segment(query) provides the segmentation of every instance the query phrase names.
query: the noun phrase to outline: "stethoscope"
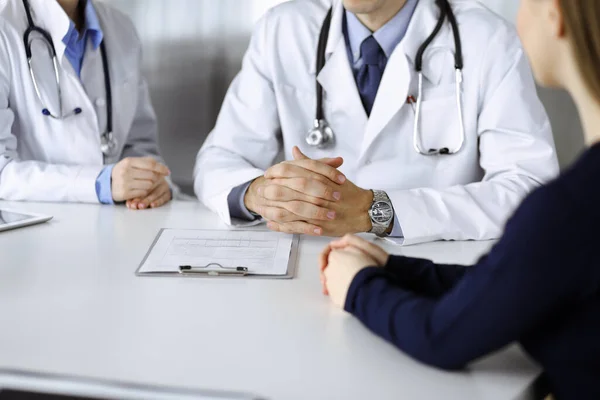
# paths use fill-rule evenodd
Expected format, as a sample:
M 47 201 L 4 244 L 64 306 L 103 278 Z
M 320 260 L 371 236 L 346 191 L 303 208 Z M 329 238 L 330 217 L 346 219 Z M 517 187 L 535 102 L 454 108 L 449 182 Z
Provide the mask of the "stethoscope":
M 28 21 L 28 28 L 25 32 L 23 37 L 29 70 L 34 87 L 36 95 L 42 106 L 42 114 L 56 120 L 64 120 L 70 117 L 78 115 L 84 111 L 79 106 L 72 111 L 65 114 L 62 113 L 63 110 L 61 84 L 58 59 L 54 44 L 51 35 L 45 30 L 35 25 L 32 17 L 28 0 L 22 0 L 24 5 Z M 35 74 L 32 61 L 32 55 L 31 44 L 35 40 L 40 40 L 44 42 L 50 51 L 58 94 L 60 116 L 54 115 L 44 103 Z M 103 66 L 105 86 L 106 100 L 107 125 L 106 130 L 101 136 L 101 150 L 105 157 L 113 157 L 117 155 L 118 143 L 113 133 L 112 108 L 112 94 L 110 82 L 110 75 L 107 55 L 104 40 L 100 45 Z M 32 33 L 39 33 L 41 37 L 29 39 Z
M 418 95 L 416 102 L 415 119 L 413 133 L 413 142 L 416 152 L 424 156 L 441 155 L 449 155 L 458 153 L 463 147 L 466 136 L 464 125 L 462 107 L 463 60 L 461 39 L 455 16 L 450 5 L 447 0 L 435 0 L 441 12 L 436 27 L 432 33 L 419 48 L 416 56 L 415 69 L 418 74 Z M 455 45 L 456 97 L 459 121 L 460 137 L 459 143 L 453 148 L 446 147 L 438 149 L 423 150 L 422 146 L 420 126 L 423 95 L 423 74 L 422 70 L 424 53 L 439 33 L 444 23 L 447 16 L 452 28 Z M 325 118 L 323 108 L 323 88 L 317 79 L 316 86 L 317 100 L 316 115 L 313 128 L 307 133 L 306 142 L 312 147 L 323 149 L 335 145 L 335 134 Z M 328 13 L 321 29 L 317 53 L 317 76 L 325 65 L 326 50 L 333 11 L 332 7 Z

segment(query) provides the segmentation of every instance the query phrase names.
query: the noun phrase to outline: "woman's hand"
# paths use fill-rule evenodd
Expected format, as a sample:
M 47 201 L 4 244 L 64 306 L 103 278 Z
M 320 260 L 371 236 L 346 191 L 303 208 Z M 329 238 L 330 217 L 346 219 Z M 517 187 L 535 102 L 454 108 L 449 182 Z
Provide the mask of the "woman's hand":
M 322 251 L 319 260 L 319 265 L 321 273 L 321 280 L 324 294 L 328 296 L 325 273 L 324 272 L 328 265 L 331 252 L 335 250 L 352 249 L 361 252 L 372 259 L 373 263 L 369 266 L 377 266 L 382 267 L 386 265 L 389 259 L 389 254 L 380 247 L 366 240 L 353 235 L 347 235 L 340 239 L 332 242 Z
M 325 291 L 330 297 L 333 303 L 340 308 L 344 308 L 348 291 L 352 282 L 357 274 L 363 269 L 376 265 L 376 261 L 371 257 L 356 248 L 351 247 L 341 250 L 332 250 L 328 256 L 328 263 L 323 273 Z
M 156 208 L 160 207 L 169 202 L 172 198 L 172 194 L 171 189 L 166 179 L 163 178 L 153 190 L 144 198 L 138 198 L 126 201 L 127 208 L 137 210 L 141 210 L 151 208 Z

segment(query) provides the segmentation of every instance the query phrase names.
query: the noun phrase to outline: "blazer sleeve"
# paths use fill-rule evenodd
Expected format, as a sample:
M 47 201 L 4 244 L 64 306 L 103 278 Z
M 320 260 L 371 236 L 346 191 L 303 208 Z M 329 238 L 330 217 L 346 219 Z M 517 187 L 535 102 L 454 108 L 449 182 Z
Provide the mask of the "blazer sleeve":
M 418 293 L 425 296 L 432 297 L 438 297 L 444 294 L 455 286 L 462 278 L 467 270 L 467 267 L 458 265 L 444 265 L 436 264 L 429 260 L 399 256 L 391 256 L 388 262 L 384 269 L 391 282 L 406 290 Z
M 576 238 L 581 225 L 568 220 L 573 217 L 568 211 L 572 205 L 556 201 L 550 208 L 539 191 L 525 202 L 508 225 L 504 237 L 488 256 L 467 270 L 462 278 L 448 291 L 439 298 L 432 298 L 423 293 L 407 290 L 373 268 L 364 269 L 355 277 L 348 292 L 345 309 L 357 317 L 371 330 L 418 360 L 440 368 L 457 369 L 522 337 L 548 318 L 561 313 L 570 304 L 574 306 L 583 293 L 596 291 L 595 281 L 589 279 L 592 270 L 582 261 L 591 256 L 573 240 L 565 242 L 564 237 Z M 434 264 L 425 264 L 412 260 L 407 260 L 422 265 L 427 274 L 433 274 Z M 564 265 L 570 265 L 569 273 L 565 273 Z M 548 249 L 560 249 L 559 253 Z

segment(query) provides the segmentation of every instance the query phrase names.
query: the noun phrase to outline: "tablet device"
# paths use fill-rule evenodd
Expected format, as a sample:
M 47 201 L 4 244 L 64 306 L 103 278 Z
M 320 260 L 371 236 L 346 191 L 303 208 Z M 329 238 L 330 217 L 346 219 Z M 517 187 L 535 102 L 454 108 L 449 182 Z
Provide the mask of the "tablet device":
M 48 216 L 5 209 L 0 208 L 0 232 L 23 227 L 46 222 L 52 219 L 52 216 Z

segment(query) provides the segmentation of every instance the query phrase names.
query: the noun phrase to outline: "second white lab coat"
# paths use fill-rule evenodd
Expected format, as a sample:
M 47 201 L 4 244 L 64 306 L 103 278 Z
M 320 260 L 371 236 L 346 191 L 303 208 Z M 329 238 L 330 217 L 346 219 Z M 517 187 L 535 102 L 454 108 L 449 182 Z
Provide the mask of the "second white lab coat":
M 110 69 L 113 104 L 113 129 L 119 144 L 120 157 L 105 160 L 100 149 L 100 138 L 106 127 L 106 95 L 100 49 L 94 51 L 89 42 L 84 58 L 81 81 L 64 54 L 65 46 L 62 41 L 68 30 L 70 21 L 58 3 L 53 0 L 30 0 L 34 23 L 49 32 L 52 37 L 60 65 L 62 96 L 65 110 L 72 110 L 79 106 L 84 111 L 79 115 L 58 122 L 41 114 L 42 106 L 35 94 L 33 83 L 28 71 L 23 36 L 28 24 L 22 0 L 0 0 L 0 199 L 11 200 L 75 202 L 98 202 L 95 182 L 104 165 L 116 162 L 125 157 L 151 156 L 158 159 L 157 123 L 146 83 L 141 75 L 141 44 L 131 21 L 121 13 L 99 2 L 94 3 L 103 30 Z M 56 86 L 49 55 L 38 40 L 33 47 L 35 66 L 45 66 L 37 70 L 42 95 L 51 100 L 49 104 L 56 104 Z
M 257 24 L 241 71 L 230 87 L 216 125 L 197 157 L 195 187 L 198 197 L 228 224 L 242 223 L 231 219 L 227 199 L 232 188 L 262 175 L 283 149 L 286 159 L 292 159 L 291 149 L 296 144 L 311 158 L 342 156 L 346 160 L 340 170 L 361 188 L 386 190 L 391 199 L 407 244 L 436 240 L 493 239 L 500 235 L 508 217 L 527 194 L 559 173 L 549 121 L 537 94 L 530 68 L 514 28 L 477 2 L 457 0 L 451 1 L 460 29 L 464 55 L 463 103 L 466 138 L 464 149 L 455 155 L 427 157 L 416 153 L 413 146 L 414 110 L 407 103 L 407 96 L 417 94 L 415 63 L 417 50 L 434 29 L 439 11 L 433 0 L 420 0 L 406 34 L 389 59 L 370 118 L 365 114 L 348 58 L 342 27 L 344 8 L 340 0 L 305 0 L 288 2 L 274 8 Z M 421 127 L 424 148 L 453 147 L 460 138 L 455 93 L 454 42 L 450 26 L 447 22 L 424 56 L 425 86 Z M 309 147 L 305 141 L 306 132 L 312 127 L 316 109 L 315 78 L 323 85 L 325 95 L 324 108 L 326 118 L 337 135 L 335 147 L 324 150 Z M 316 48 L 322 21 L 332 5 L 333 15 L 326 54 L 327 62 L 323 70 L 316 75 Z

